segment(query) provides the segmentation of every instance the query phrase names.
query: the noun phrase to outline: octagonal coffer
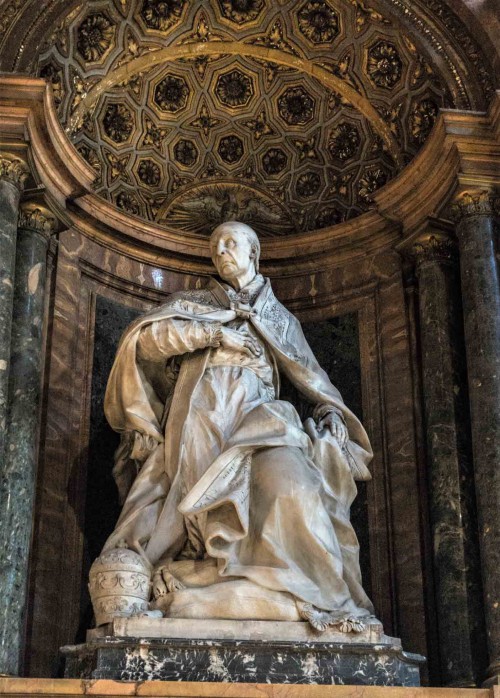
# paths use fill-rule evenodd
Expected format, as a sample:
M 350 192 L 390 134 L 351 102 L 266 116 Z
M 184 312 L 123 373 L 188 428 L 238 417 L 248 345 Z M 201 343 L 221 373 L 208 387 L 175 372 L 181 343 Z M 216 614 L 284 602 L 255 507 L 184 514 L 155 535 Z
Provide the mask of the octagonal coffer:
M 336 11 L 325 0 L 312 0 L 302 5 L 299 9 L 297 15 L 299 30 L 306 39 L 313 44 L 321 44 L 330 43 L 339 35 L 340 29 L 340 18 Z
M 179 22 L 182 16 L 187 0 L 143 0 L 141 8 L 139 12 L 139 16 L 147 29 L 157 31 L 164 32 L 169 30 Z
M 315 101 L 311 95 L 301 86 L 294 86 L 286 89 L 278 99 L 278 110 L 281 117 L 288 125 L 301 125 L 309 123 L 313 119 L 315 107 Z
M 125 143 L 130 139 L 135 127 L 135 121 L 133 113 L 126 104 L 119 102 L 110 102 L 107 106 L 102 117 L 102 128 L 106 136 L 113 142 L 120 145 Z
M 352 158 L 358 154 L 361 143 L 361 137 L 357 126 L 352 123 L 344 121 L 336 125 L 330 133 L 328 141 L 328 149 L 332 158 L 337 159 L 343 162 Z
M 215 93 L 218 99 L 223 105 L 233 108 L 246 106 L 254 94 L 254 87 L 252 78 L 241 70 L 237 68 L 224 73 L 217 78 Z
M 218 0 L 218 3 L 221 15 L 226 19 L 238 25 L 242 25 L 253 21 L 257 19 L 264 8 L 264 0 Z
M 380 40 L 370 47 L 368 51 L 366 67 L 368 76 L 375 86 L 387 89 L 393 89 L 402 77 L 403 63 L 396 46 L 391 42 L 384 40 Z
M 114 43 L 116 27 L 108 15 L 104 12 L 95 12 L 86 16 L 78 26 L 76 32 L 76 45 L 78 53 L 85 62 L 90 63 L 101 62 L 110 51 Z
M 171 74 L 167 74 L 158 82 L 154 88 L 153 99 L 155 104 L 161 111 L 173 114 L 181 110 L 186 106 L 190 92 L 187 82 L 183 77 Z

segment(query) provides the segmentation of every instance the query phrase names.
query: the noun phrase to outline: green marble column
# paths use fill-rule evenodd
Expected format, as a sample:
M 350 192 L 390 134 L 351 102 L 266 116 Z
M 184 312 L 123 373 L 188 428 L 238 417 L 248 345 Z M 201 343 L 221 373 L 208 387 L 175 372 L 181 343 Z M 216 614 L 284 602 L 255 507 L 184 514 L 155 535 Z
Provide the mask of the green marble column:
M 484 601 L 490 665 L 486 674 L 490 683 L 500 683 L 500 292 L 498 263 L 496 256 L 498 249 L 498 216 L 494 213 L 499 201 L 490 191 L 473 191 L 461 195 L 454 208 L 457 216 L 456 231 L 459 242 L 462 292 L 470 400 L 475 481 L 478 511 L 482 573 L 484 590 Z
M 477 551 L 477 523 L 475 507 L 470 440 L 467 387 L 457 244 L 445 234 L 431 234 L 434 229 L 430 227 L 413 247 L 418 286 L 419 326 L 429 498 L 438 638 L 442 681 L 447 686 L 473 687 L 481 679 L 487 663 L 484 630 L 482 618 L 481 576 Z
M 5 444 L 7 402 L 8 398 L 8 386 L 10 363 L 10 350 L 14 281 L 18 210 L 21 193 L 29 173 L 26 164 L 14 155 L 4 153 L 0 153 L 0 302 L 0 473 Z
M 4 461 L 2 467 L 0 485 L 0 530 L 7 532 L 0 547 L 0 672 L 13 676 L 19 673 L 21 652 L 23 647 L 29 558 L 36 476 L 39 409 L 41 391 L 42 347 L 47 249 L 50 235 L 54 228 L 54 218 L 39 208 L 21 205 L 19 217 L 17 237 L 8 403 Z

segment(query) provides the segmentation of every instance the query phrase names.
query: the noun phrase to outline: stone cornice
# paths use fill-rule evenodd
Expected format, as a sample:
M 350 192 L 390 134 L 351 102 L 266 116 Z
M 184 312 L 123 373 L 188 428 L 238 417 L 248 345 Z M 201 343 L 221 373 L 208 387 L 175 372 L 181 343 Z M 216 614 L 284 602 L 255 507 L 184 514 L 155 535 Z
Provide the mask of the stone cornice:
M 12 154 L 4 153 L 0 153 L 0 179 L 9 181 L 17 187 L 21 192 L 24 188 L 24 185 L 30 174 L 29 168 L 24 161 Z

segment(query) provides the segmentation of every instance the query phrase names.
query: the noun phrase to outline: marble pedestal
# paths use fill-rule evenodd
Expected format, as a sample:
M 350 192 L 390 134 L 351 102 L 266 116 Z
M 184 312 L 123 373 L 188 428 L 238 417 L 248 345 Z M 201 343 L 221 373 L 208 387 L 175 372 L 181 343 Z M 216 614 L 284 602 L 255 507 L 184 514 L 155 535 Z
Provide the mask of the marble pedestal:
M 134 618 L 118 619 L 100 629 L 89 631 L 86 644 L 61 648 L 65 659 L 65 677 L 72 678 L 135 681 L 157 680 L 172 681 L 218 681 L 236 683 L 347 684 L 354 685 L 420 686 L 419 667 L 424 661 L 424 657 L 403 652 L 399 640 L 385 636 L 381 624 L 374 620 L 363 633 L 341 633 L 332 629 L 320 634 L 315 633 L 307 623 L 295 622 L 197 620 Z

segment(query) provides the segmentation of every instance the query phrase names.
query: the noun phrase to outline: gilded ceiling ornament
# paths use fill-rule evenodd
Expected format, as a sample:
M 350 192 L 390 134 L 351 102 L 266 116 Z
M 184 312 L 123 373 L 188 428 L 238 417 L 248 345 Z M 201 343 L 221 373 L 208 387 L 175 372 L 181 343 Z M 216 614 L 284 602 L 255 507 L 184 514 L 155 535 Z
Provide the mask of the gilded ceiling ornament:
M 343 198 L 347 198 L 349 194 L 349 184 L 353 177 L 353 173 L 351 172 L 344 175 L 330 175 L 328 181 L 329 187 L 327 192 L 327 196 L 339 196 Z
M 148 186 L 155 187 L 159 186 L 161 179 L 161 170 L 158 164 L 151 159 L 144 159 L 140 161 L 137 171 L 138 176 L 141 182 L 142 182 Z
M 258 180 L 255 169 L 255 165 L 252 159 L 243 169 L 236 173 L 236 177 L 249 181 L 257 182 Z
M 86 142 L 82 142 L 75 146 L 77 150 L 80 154 L 85 160 L 96 172 L 96 184 L 100 180 L 102 169 L 102 163 L 96 151 L 90 146 Z
M 299 139 L 291 141 L 297 150 L 299 155 L 299 160 L 309 159 L 313 159 L 320 160 L 319 156 L 316 149 L 316 135 L 307 140 Z
M 304 4 L 298 11 L 298 25 L 301 32 L 308 40 L 315 44 L 326 43 L 330 43 L 339 33 L 339 18 L 336 12 L 332 9 L 328 3 L 323 0 L 314 0 Z
M 313 99 L 305 89 L 299 86 L 289 88 L 278 98 L 278 108 L 280 116 L 290 125 L 306 124 L 313 119 L 315 103 Z
M 198 158 L 198 150 L 194 142 L 186 139 L 181 139 L 174 147 L 174 155 L 177 162 L 187 167 L 194 165 Z
M 169 132 L 168 129 L 157 126 L 153 121 L 146 117 L 144 118 L 144 136 L 142 142 L 143 146 L 149 146 L 151 145 L 161 152 L 166 138 Z
M 361 138 L 358 129 L 354 124 L 347 122 L 342 122 L 335 127 L 330 134 L 328 145 L 329 151 L 332 157 L 344 161 L 354 157 L 358 153 L 361 142 Z
M 77 49 L 81 56 L 88 62 L 98 62 L 111 47 L 114 41 L 115 27 L 109 18 L 104 13 L 96 13 L 86 17 L 77 29 Z
M 140 14 L 147 28 L 161 31 L 163 32 L 168 30 L 178 22 L 182 15 L 186 0 L 143 0 Z
M 363 32 L 367 27 L 370 22 L 382 24 L 390 24 L 389 20 L 385 19 L 381 13 L 370 7 L 362 0 L 349 0 L 355 9 L 355 16 L 356 32 L 359 33 Z
M 424 99 L 413 103 L 410 113 L 409 118 L 411 140 L 417 145 L 421 145 L 426 139 L 432 129 L 439 112 L 437 104 L 432 99 Z
M 218 148 L 219 155 L 223 161 L 229 164 L 234 164 L 240 160 L 244 153 L 243 142 L 237 136 L 231 135 L 221 139 Z
M 193 57 L 181 58 L 179 62 L 193 65 L 195 70 L 195 74 L 200 81 L 203 82 L 208 66 L 213 63 L 218 61 L 226 56 L 226 54 L 211 54 L 209 55 L 197 55 Z
M 254 119 L 243 121 L 243 125 L 251 130 L 254 138 L 257 142 L 261 137 L 269 135 L 273 135 L 275 132 L 268 123 L 265 110 L 262 110 Z
M 188 232 L 209 236 L 214 226 L 229 220 L 238 220 L 251 223 L 262 236 L 269 237 L 294 232 L 295 228 L 289 212 L 280 204 L 271 197 L 246 184 L 240 183 L 217 183 L 202 184 L 180 192 L 159 214 L 158 221 Z
M 128 140 L 134 128 L 134 119 L 131 111 L 123 103 L 110 103 L 107 108 L 102 121 L 104 131 L 108 137 L 116 143 L 120 144 Z
M 398 103 L 394 103 L 388 108 L 382 105 L 377 105 L 377 109 L 384 120 L 388 124 L 393 135 L 399 140 L 401 137 L 401 111 L 403 106 L 402 101 Z
M 315 227 L 319 229 L 332 226 L 337 224 L 341 222 L 345 219 L 345 214 L 339 210 L 331 207 L 323 208 L 318 215 L 315 220 Z
M 142 73 L 138 73 L 131 76 L 126 80 L 121 83 L 117 83 L 117 87 L 121 87 L 128 88 L 128 91 L 133 94 L 136 98 L 140 97 L 143 85 Z
M 363 175 L 358 184 L 358 196 L 366 203 L 372 203 L 372 194 L 384 185 L 388 179 L 387 173 L 381 167 L 370 167 L 365 170 Z
M 215 92 L 219 100 L 224 104 L 230 107 L 237 107 L 246 105 L 254 93 L 253 83 L 250 77 L 239 70 L 235 69 L 220 76 L 217 81 Z
M 277 20 L 266 35 L 258 37 L 250 41 L 251 44 L 262 45 L 272 49 L 295 55 L 299 55 L 298 51 L 285 39 L 285 35 L 281 21 Z
M 286 154 L 281 148 L 270 148 L 264 155 L 262 159 L 262 164 L 263 168 L 268 175 L 274 175 L 278 174 L 284 170 L 287 164 L 288 159 Z
M 413 88 L 428 78 L 434 77 L 434 72 L 430 65 L 418 51 L 414 43 L 407 36 L 403 35 L 402 37 L 405 44 L 414 59 L 414 63 L 411 65 L 410 84 Z
M 137 198 L 131 193 L 126 191 L 121 191 L 117 196 L 115 200 L 116 206 L 121 209 L 133 215 L 140 215 L 141 209 L 140 205 Z
M 296 186 L 297 193 L 300 197 L 307 198 L 315 195 L 319 190 L 321 186 L 321 177 L 315 172 L 308 172 L 299 176 Z
M 200 175 L 200 179 L 207 179 L 215 177 L 221 179 L 224 175 L 223 171 L 218 168 L 213 160 L 209 154 L 205 161 L 205 166 L 203 170 Z
M 239 25 L 255 20 L 261 12 L 264 5 L 263 0 L 218 0 L 221 13 L 225 18 Z
M 105 150 L 106 157 L 109 164 L 107 169 L 111 182 L 119 178 L 123 180 L 128 180 L 129 176 L 127 171 L 127 167 L 130 159 L 130 154 L 126 154 L 121 156 L 118 156 L 111 152 Z
M 205 137 L 208 138 L 212 128 L 219 126 L 223 123 L 222 119 L 212 116 L 205 101 L 203 101 L 201 108 L 197 117 L 188 123 L 188 125 L 197 129 L 200 129 Z
M 192 183 L 192 178 L 180 175 L 173 170 L 169 172 L 168 183 L 168 187 L 170 192 L 174 192 L 178 189 Z
M 263 67 L 264 71 L 265 83 L 267 88 L 271 87 L 277 76 L 287 73 L 289 74 L 298 72 L 292 68 L 282 65 L 268 61 L 264 61 L 255 57 L 253 61 L 259 65 Z
M 401 78 L 403 65 L 396 48 L 392 43 L 380 40 L 368 50 L 367 70 L 368 74 L 373 83 L 379 87 L 388 88 L 392 88 Z
M 62 68 L 58 66 L 53 62 L 52 62 L 45 65 L 40 71 L 39 75 L 47 81 L 52 87 L 53 94 L 56 107 L 59 107 L 63 100 L 65 91 L 63 85 L 63 73 Z
M 171 75 L 167 75 L 157 84 L 154 93 L 154 100 L 158 107 L 163 111 L 174 113 L 185 107 L 189 94 L 189 89 L 185 80 L 181 77 Z

